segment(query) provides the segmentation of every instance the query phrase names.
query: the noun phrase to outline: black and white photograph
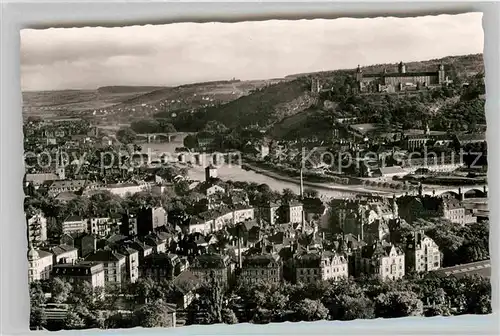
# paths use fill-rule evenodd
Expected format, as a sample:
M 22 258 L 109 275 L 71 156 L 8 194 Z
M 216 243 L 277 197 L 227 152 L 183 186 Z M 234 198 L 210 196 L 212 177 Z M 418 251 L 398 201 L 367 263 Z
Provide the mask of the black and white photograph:
M 62 330 L 144 328 L 183 328 L 192 325 L 332 321 L 385 318 L 451 316 L 492 313 L 488 198 L 483 13 L 416 16 L 222 22 L 182 22 L 163 24 L 22 29 L 20 33 L 20 58 L 25 173 L 23 182 L 31 330 Z

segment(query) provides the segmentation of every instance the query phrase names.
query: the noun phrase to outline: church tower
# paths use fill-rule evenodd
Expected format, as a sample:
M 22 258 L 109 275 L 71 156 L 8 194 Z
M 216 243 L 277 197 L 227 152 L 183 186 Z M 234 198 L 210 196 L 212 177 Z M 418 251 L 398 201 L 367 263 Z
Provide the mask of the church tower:
M 442 64 L 440 64 L 438 68 L 438 83 L 440 84 L 444 84 L 446 80 L 445 75 L 444 65 Z
M 406 73 L 406 65 L 401 61 L 398 66 L 399 73 L 403 74 Z
M 205 168 L 205 181 L 209 181 L 218 177 L 217 170 L 217 168 L 213 165 L 211 164 Z
M 360 82 L 362 80 L 363 76 L 363 75 L 360 65 L 358 65 L 356 71 L 356 81 Z

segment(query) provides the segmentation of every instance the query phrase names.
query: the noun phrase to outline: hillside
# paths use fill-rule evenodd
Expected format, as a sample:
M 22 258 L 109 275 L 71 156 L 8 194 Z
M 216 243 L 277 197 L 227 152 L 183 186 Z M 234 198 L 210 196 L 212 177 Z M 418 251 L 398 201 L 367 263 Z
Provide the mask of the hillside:
M 110 94 L 131 93 L 141 93 L 148 92 L 161 89 L 165 87 L 159 86 L 106 86 L 104 87 L 99 87 L 97 90 L 98 93 L 103 94 Z
M 291 81 L 285 81 L 264 87 L 257 90 L 251 94 L 238 99 L 223 105 L 209 108 L 203 111 L 203 118 L 207 121 L 214 120 L 222 123 L 229 127 L 257 125 L 261 127 L 267 127 L 280 120 L 286 117 L 297 113 L 310 106 L 315 103 L 315 98 L 309 94 L 310 88 L 310 81 L 303 79 L 298 79 Z
M 251 91 L 266 85 L 268 81 L 220 81 L 218 82 L 211 82 L 190 84 L 174 87 L 168 87 L 157 90 L 129 99 L 113 107 L 125 109 L 133 108 L 145 104 L 156 108 L 160 111 L 170 111 L 182 109 L 195 109 L 201 107 L 206 107 L 215 104 L 223 103 L 234 100 L 251 92 Z
M 385 95 L 374 95 L 363 97 L 349 97 L 345 94 L 332 94 L 342 92 L 342 87 L 349 82 L 346 78 L 350 77 L 355 69 L 324 72 L 309 74 L 291 75 L 286 78 L 320 78 L 323 88 L 329 91 L 322 93 L 318 106 L 323 106 L 324 100 L 336 97 L 345 97 L 336 103 L 329 102 L 330 108 L 307 109 L 275 123 L 269 131 L 269 136 L 281 139 L 303 137 L 313 133 L 320 137 L 330 135 L 335 118 L 354 116 L 359 118 L 361 122 L 379 122 L 383 120 L 387 122 L 406 122 L 408 128 L 412 123 L 415 128 L 424 122 L 427 117 L 432 126 L 441 129 L 445 129 L 444 123 L 449 123 L 449 117 L 454 109 L 461 110 L 469 103 L 459 101 L 464 97 L 459 85 L 447 91 L 445 97 L 441 94 L 422 93 L 415 97 L 393 95 L 391 99 L 392 103 L 388 103 Z M 456 83 L 469 82 L 473 76 L 479 73 L 484 73 L 484 67 L 482 55 L 453 56 L 420 62 L 406 63 L 408 72 L 419 71 L 431 71 L 436 69 L 439 64 L 444 64 L 448 75 Z M 363 72 L 368 73 L 376 73 L 383 72 L 385 68 L 389 72 L 397 70 L 397 64 L 378 64 L 364 67 Z M 469 112 L 476 116 L 471 119 L 481 123 L 485 122 L 480 115 L 483 111 Z M 480 108 L 481 103 L 474 100 L 469 104 Z M 467 121 L 463 121 L 461 125 L 455 125 L 456 128 L 463 128 Z M 382 110 L 384 117 L 379 116 Z
M 484 67 L 483 54 L 470 54 L 472 55 L 449 56 L 443 58 L 421 61 L 405 62 L 408 72 L 432 71 L 436 70 L 439 64 L 444 64 L 446 72 L 451 72 L 452 76 L 456 74 L 462 78 L 470 76 L 474 74 L 484 72 Z M 383 63 L 385 64 L 366 65 L 360 64 L 366 74 L 372 73 L 381 73 L 385 69 L 389 72 L 396 71 L 398 63 Z M 293 79 L 306 76 L 313 76 L 321 78 L 330 76 L 336 72 L 353 72 L 356 70 L 354 69 L 342 69 L 331 71 L 323 71 L 319 72 L 295 74 L 284 77 L 288 79 Z
M 54 114 L 76 114 L 87 110 L 91 110 L 107 108 L 132 98 L 146 93 L 151 90 L 151 87 L 105 87 L 95 90 L 70 90 L 48 91 L 30 91 L 22 93 L 23 99 L 23 115 L 40 115 L 44 116 Z

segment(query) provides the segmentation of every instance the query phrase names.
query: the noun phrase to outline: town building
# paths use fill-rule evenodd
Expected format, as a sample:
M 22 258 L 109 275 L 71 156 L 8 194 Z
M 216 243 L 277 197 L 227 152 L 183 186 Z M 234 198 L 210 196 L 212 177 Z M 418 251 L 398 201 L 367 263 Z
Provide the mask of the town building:
M 258 282 L 278 284 L 282 281 L 282 262 L 278 254 L 260 253 L 262 254 L 250 255 L 245 257 L 242 262 L 242 267 L 240 275 L 240 281 L 243 281 L 251 283 L 258 283 Z
M 154 234 L 150 234 L 146 236 L 139 239 L 143 242 L 143 243 L 151 247 L 152 247 L 152 252 L 156 254 L 163 253 L 167 252 L 166 251 L 166 241 L 161 239 L 157 236 Z
M 398 65 L 398 72 L 392 73 L 385 71 L 381 73 L 371 74 L 367 74 L 363 72 L 360 66 L 357 67 L 355 77 L 359 91 L 364 93 L 369 92 L 386 92 L 388 93 L 420 90 L 429 87 L 433 87 L 445 85 L 450 82 L 445 71 L 444 65 L 439 65 L 437 71 L 415 72 L 407 72 L 406 66 L 402 61 Z
M 105 284 L 114 284 L 121 285 L 126 279 L 126 258 L 125 256 L 114 251 L 105 249 L 101 249 L 88 255 L 85 259 L 85 261 L 91 261 L 103 263 L 104 267 L 105 277 Z
M 73 263 L 78 260 L 78 249 L 72 246 L 62 244 L 55 246 L 51 247 L 45 252 L 50 252 L 53 256 L 53 264 L 62 264 Z
M 190 268 L 192 273 L 203 281 L 209 281 L 212 276 L 218 281 L 223 284 L 227 286 L 233 283 L 235 266 L 230 257 L 226 255 L 216 254 L 209 253 L 197 256 L 194 260 Z
M 37 189 L 48 182 L 55 181 L 59 179 L 59 176 L 53 173 L 36 173 L 32 174 L 26 174 L 25 177 L 25 185 L 31 184 L 32 185 Z
M 47 220 L 41 212 L 40 212 L 27 217 L 27 221 L 28 241 L 32 243 L 34 246 L 38 246 L 47 240 Z
M 280 208 L 279 204 L 272 202 L 270 202 L 259 206 L 259 219 L 260 219 L 271 225 L 273 225 L 277 223 L 278 217 L 278 209 Z
M 295 270 L 295 278 L 297 283 L 313 283 L 319 281 L 327 280 L 331 279 L 338 280 L 342 278 L 347 278 L 349 274 L 347 257 L 343 255 L 328 251 L 315 251 L 297 255 L 294 260 Z
M 86 184 L 86 180 L 80 179 L 82 180 L 64 180 L 48 181 L 44 184 L 50 195 L 55 196 L 61 193 L 66 192 L 80 192 L 85 188 Z
M 136 215 L 135 214 L 131 214 L 127 212 L 127 213 L 122 216 L 121 224 L 119 228 L 120 233 L 125 236 L 130 237 L 136 236 L 138 233 L 138 219 Z
M 184 271 L 188 269 L 189 264 L 186 260 L 175 254 L 161 253 L 163 254 L 152 254 L 146 257 L 143 261 L 140 266 L 140 271 L 141 277 L 147 277 L 159 282 L 163 280 L 171 280 L 175 278 Z
M 446 219 L 454 223 L 462 225 L 470 224 L 476 222 L 477 218 L 473 216 L 473 212 L 466 209 L 462 203 L 457 199 L 453 197 L 443 197 L 441 203 L 439 207 L 439 211 L 441 214 L 442 218 Z
M 384 221 L 389 221 L 399 216 L 399 209 L 397 201 L 395 197 L 390 200 L 377 197 L 373 198 L 364 198 L 341 200 L 343 199 L 333 200 L 330 210 L 330 219 L 331 229 L 335 232 L 341 232 L 345 234 L 352 234 L 361 240 L 365 240 L 365 231 L 370 224 L 377 220 Z
M 218 177 L 218 175 L 217 168 L 213 165 L 211 164 L 205 168 L 205 181 L 207 182 Z
M 134 283 L 138 280 L 139 276 L 139 266 L 140 268 L 139 259 L 139 252 L 132 248 L 125 246 L 120 246 L 115 250 L 120 254 L 126 257 L 126 265 L 125 269 L 126 277 L 130 283 Z
M 361 275 L 361 274 L 378 276 L 381 280 L 390 279 L 395 280 L 403 277 L 405 273 L 405 254 L 401 249 L 388 242 L 377 242 L 371 245 L 367 245 L 356 251 L 355 264 L 355 269 L 356 275 Z
M 73 285 L 79 283 L 87 282 L 91 285 L 93 289 L 105 287 L 105 272 L 103 263 L 99 262 L 82 261 L 78 263 L 62 264 L 53 265 L 52 276 L 55 278 L 59 278 L 67 281 Z
M 426 272 L 433 271 L 439 269 L 441 265 L 441 253 L 438 246 L 434 241 L 434 240 L 424 234 L 423 229 L 418 231 L 414 232 L 407 238 L 405 252 L 405 263 L 407 271 Z
M 158 228 L 167 226 L 167 214 L 166 210 L 162 207 L 148 207 L 146 208 L 141 208 L 137 213 L 137 234 L 140 236 L 144 236 L 156 231 Z
M 117 195 L 121 197 L 125 197 L 128 194 L 135 194 L 144 191 L 150 190 L 151 186 L 150 184 L 143 182 L 128 182 L 126 183 L 108 184 L 105 189 L 112 193 L 112 194 Z
M 28 259 L 29 265 L 28 275 L 28 279 L 30 283 L 34 281 L 45 280 L 50 279 L 51 272 L 53 265 L 53 255 L 48 252 L 40 250 L 35 250 L 31 244 L 27 255 Z
M 74 216 L 70 216 L 65 219 L 62 224 L 62 233 L 65 234 L 69 234 L 87 232 L 88 226 L 86 220 L 85 221 L 82 217 L 75 215 Z
M 113 224 L 112 220 L 108 217 L 94 217 L 89 219 L 88 220 L 89 232 L 96 235 L 100 237 L 107 237 L 111 232 L 111 228 Z
M 282 205 L 280 210 L 281 218 L 279 218 L 280 223 L 301 223 L 303 220 L 303 204 L 299 202 L 295 201 L 291 201 Z

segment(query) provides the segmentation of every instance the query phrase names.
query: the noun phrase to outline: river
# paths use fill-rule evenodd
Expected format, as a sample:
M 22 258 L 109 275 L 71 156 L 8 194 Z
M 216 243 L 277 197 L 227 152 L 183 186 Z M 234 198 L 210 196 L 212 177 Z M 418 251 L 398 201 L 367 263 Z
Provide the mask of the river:
M 300 187 L 299 183 L 279 179 L 249 170 L 245 170 L 235 164 L 230 166 L 222 166 L 218 168 L 218 177 L 223 180 L 240 181 L 245 181 L 250 183 L 267 184 L 271 189 L 280 192 L 287 187 L 298 194 L 300 191 Z M 304 187 L 317 190 L 322 199 L 352 197 L 358 194 L 367 194 L 369 191 L 360 187 L 339 185 L 331 183 L 320 184 L 316 183 L 313 185 L 306 182 Z M 174 153 L 176 147 L 182 147 L 182 139 L 176 139 L 169 143 L 141 143 L 142 152 L 147 153 Z M 194 165 L 190 169 L 188 175 L 190 179 L 203 181 L 205 178 L 204 166 Z M 392 195 L 387 192 L 382 194 Z

